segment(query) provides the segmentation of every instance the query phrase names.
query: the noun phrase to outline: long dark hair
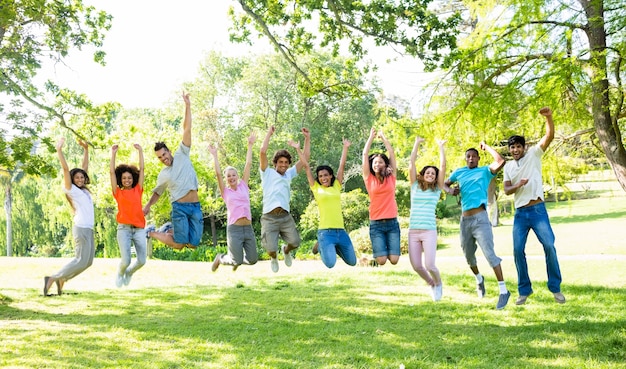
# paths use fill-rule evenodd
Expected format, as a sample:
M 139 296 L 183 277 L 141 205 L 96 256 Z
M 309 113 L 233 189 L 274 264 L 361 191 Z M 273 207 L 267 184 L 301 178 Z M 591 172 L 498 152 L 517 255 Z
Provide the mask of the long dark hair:
M 89 192 L 90 192 L 89 188 L 85 185 L 90 184 L 90 180 L 88 175 L 86 171 L 85 171 L 81 168 L 72 168 L 69 173 L 72 185 L 76 185 L 74 181 L 74 176 L 78 173 L 82 173 L 84 177 L 85 178 L 83 187 L 76 186 L 82 190 L 83 188 Z M 64 194 L 71 207 L 73 212 L 75 211 L 75 207 L 71 199 L 68 194 Z
M 330 186 L 332 188 L 336 179 L 333 170 L 330 166 L 325 165 L 321 165 L 316 168 L 316 176 L 317 176 L 316 180 L 321 186 L 321 182 L 319 180 L 319 172 L 323 170 L 327 170 L 331 177 Z
M 122 188 L 122 174 L 127 172 L 132 175 L 133 180 L 131 188 L 134 188 L 138 184 L 139 178 L 139 168 L 133 165 L 121 164 L 115 168 L 116 181 L 119 188 Z
M 373 160 L 377 157 L 378 157 L 382 158 L 386 165 L 386 170 L 382 171 L 381 174 L 383 178 L 383 180 L 389 176 L 391 176 L 393 172 L 393 170 L 390 166 L 390 161 L 388 157 L 383 153 L 375 153 L 370 155 L 368 159 L 369 163 L 369 169 L 371 174 L 375 176 L 375 173 L 373 169 Z

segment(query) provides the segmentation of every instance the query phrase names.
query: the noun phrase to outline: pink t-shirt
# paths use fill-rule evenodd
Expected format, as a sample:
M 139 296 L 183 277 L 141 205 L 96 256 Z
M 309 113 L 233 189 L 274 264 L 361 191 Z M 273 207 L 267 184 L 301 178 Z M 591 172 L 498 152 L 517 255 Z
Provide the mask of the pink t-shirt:
M 398 214 L 397 204 L 395 197 L 396 177 L 392 175 L 386 177 L 382 183 L 378 180 L 376 176 L 370 174 L 365 181 L 366 188 L 370 199 L 369 212 L 370 220 L 377 220 L 397 218 Z
M 242 180 L 240 180 L 235 190 L 225 185 L 223 197 L 227 208 L 227 221 L 229 225 L 234 224 L 239 219 L 244 217 L 251 220 L 251 210 L 249 189 L 247 183 Z

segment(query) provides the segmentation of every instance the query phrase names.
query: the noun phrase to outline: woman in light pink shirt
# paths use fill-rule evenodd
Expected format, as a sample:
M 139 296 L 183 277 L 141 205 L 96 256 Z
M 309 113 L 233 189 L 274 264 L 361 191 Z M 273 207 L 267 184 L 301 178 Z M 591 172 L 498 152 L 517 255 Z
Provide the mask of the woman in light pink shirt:
M 213 156 L 217 180 L 221 194 L 227 208 L 227 234 L 228 254 L 217 254 L 212 265 L 212 271 L 216 271 L 220 264 L 232 265 L 234 271 L 242 264 L 254 265 L 258 259 L 256 240 L 251 223 L 251 216 L 250 197 L 248 184 L 252 162 L 252 147 L 257 138 L 253 132 L 249 137 L 245 165 L 241 181 L 236 169 L 230 166 L 224 170 L 225 184 L 222 176 L 217 154 L 217 146 L 209 145 L 209 151 Z
M 388 259 L 391 264 L 397 264 L 400 256 L 400 230 L 397 218 L 398 212 L 395 194 L 397 168 L 394 150 L 382 131 L 377 132 L 373 127 L 363 150 L 362 163 L 362 174 L 370 200 L 369 212 L 370 218 L 370 237 L 372 244 L 373 256 L 379 265 L 384 265 Z M 376 136 L 381 138 L 389 156 L 381 153 L 369 154 L 372 142 Z

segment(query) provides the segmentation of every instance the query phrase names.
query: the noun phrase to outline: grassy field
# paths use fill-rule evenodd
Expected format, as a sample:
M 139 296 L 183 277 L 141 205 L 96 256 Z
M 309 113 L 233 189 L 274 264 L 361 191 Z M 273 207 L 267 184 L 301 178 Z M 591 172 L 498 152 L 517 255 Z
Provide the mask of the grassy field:
M 474 280 L 461 255 L 456 234 L 441 238 L 445 246 L 438 252 L 438 265 L 444 281 L 444 296 L 441 302 L 431 302 L 428 289 L 411 269 L 406 255 L 397 266 L 369 267 L 347 267 L 340 262 L 330 271 L 318 260 L 296 260 L 290 269 L 281 264 L 278 274 L 271 273 L 268 261 L 249 267 L 242 266 L 234 273 L 224 266 L 212 274 L 209 264 L 152 260 L 136 274 L 129 287 L 118 289 L 113 286 L 118 259 L 96 259 L 92 267 L 66 284 L 64 296 L 42 297 L 43 276 L 59 269 L 68 259 L 0 258 L 0 368 L 415 368 L 626 368 L 626 240 L 623 229 L 626 219 L 626 195 L 612 184 L 609 189 L 588 193 L 589 199 L 547 204 L 556 235 L 563 277 L 562 290 L 568 300 L 565 305 L 556 304 L 545 286 L 545 267 L 540 246 L 532 235 L 528 242 L 529 266 L 535 292 L 524 306 L 515 306 L 516 280 L 511 247 L 511 219 L 502 219 L 503 225 L 494 229 L 498 254 L 504 258 L 502 266 L 513 299 L 504 310 L 496 311 L 497 283 L 481 254 L 478 264 L 486 278 L 487 295 L 483 300 L 476 297 Z

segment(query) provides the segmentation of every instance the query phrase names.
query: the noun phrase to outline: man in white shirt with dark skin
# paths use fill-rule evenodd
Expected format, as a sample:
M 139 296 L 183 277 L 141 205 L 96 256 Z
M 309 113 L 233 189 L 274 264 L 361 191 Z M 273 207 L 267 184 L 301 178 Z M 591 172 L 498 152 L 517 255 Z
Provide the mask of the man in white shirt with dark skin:
M 554 244 L 555 240 L 544 202 L 543 186 L 541 164 L 541 158 L 554 138 L 554 126 L 551 108 L 545 107 L 538 112 L 546 118 L 546 132 L 537 145 L 532 146 L 526 151 L 525 140 L 523 136 L 511 136 L 508 140 L 509 151 L 514 159 L 507 162 L 504 168 L 504 190 L 507 195 L 514 194 L 515 210 L 513 229 L 514 256 L 518 277 L 518 288 L 519 296 L 516 301 L 516 305 L 522 305 L 526 303 L 527 299 L 533 292 L 532 285 L 529 277 L 525 249 L 529 232 L 531 228 L 544 248 L 548 278 L 547 287 L 552 292 L 557 303 L 565 303 L 566 299 L 560 291 L 561 277 L 559 264 Z
M 189 157 L 191 145 L 191 111 L 189 94 L 182 94 L 185 105 L 185 114 L 183 122 L 183 139 L 173 157 L 164 142 L 155 143 L 155 153 L 157 157 L 165 166 L 159 174 L 156 186 L 150 199 L 143 209 L 144 215 L 148 214 L 152 205 L 157 202 L 165 190 L 169 190 L 169 197 L 172 204 L 172 232 L 155 232 L 153 225 L 146 228 L 147 236 L 158 240 L 175 249 L 181 249 L 185 247 L 195 248 L 199 245 L 203 231 L 203 216 L 199 201 L 197 176 Z

